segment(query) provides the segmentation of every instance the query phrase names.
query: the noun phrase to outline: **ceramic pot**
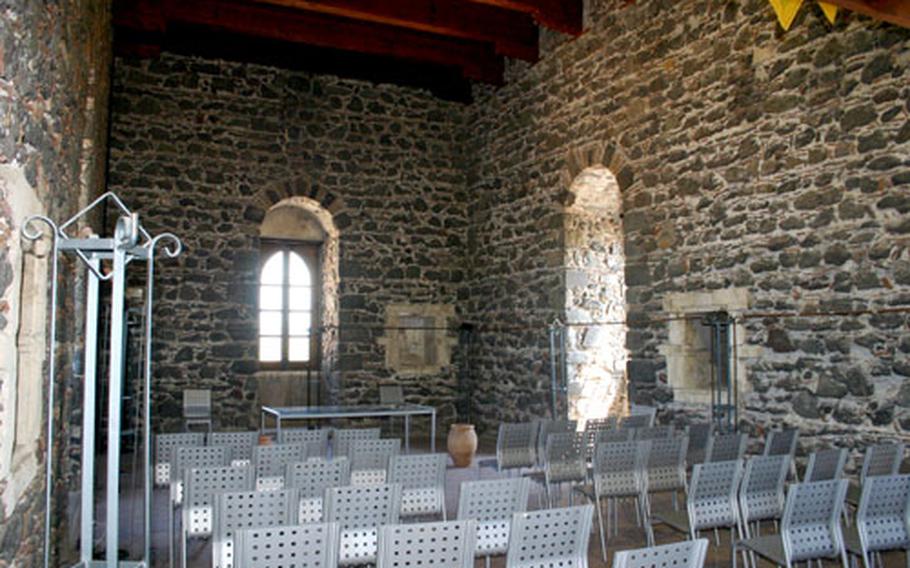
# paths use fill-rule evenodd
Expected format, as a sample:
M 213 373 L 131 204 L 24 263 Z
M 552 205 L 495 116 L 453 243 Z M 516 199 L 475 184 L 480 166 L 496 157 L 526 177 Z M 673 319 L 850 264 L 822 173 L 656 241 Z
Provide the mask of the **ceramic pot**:
M 447 438 L 447 450 L 453 461 L 455 466 L 460 468 L 469 467 L 471 464 L 477 449 L 478 441 L 474 426 L 475 425 L 462 423 L 452 424 Z

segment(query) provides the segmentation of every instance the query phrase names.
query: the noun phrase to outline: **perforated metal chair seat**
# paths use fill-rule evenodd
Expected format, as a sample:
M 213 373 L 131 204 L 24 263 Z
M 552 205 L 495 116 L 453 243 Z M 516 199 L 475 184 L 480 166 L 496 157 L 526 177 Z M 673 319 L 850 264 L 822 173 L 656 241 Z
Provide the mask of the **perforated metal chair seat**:
M 350 565 L 371 564 L 376 562 L 376 558 L 378 539 L 378 526 L 364 527 L 341 530 L 339 536 L 339 566 Z
M 376 485 L 380 485 L 386 483 L 387 473 L 386 469 L 362 469 L 351 472 L 351 485 L 363 486 Z
M 618 551 L 614 557 L 613 568 L 703 568 L 706 556 L 708 542 L 705 538 L 683 542 L 632 550 Z
M 315 523 L 323 521 L 324 509 L 324 497 L 301 497 L 299 503 L 298 518 L 301 523 Z
M 401 504 L 401 510 L 400 515 L 404 517 L 441 514 L 444 509 L 444 490 L 440 488 L 417 488 L 413 489 L 402 489 Z
M 678 511 L 670 511 L 655 513 L 652 517 L 654 521 L 661 522 L 678 531 L 688 534 L 690 531 L 691 524 L 690 524 L 688 512 L 684 510 L 680 510 Z M 714 528 L 712 527 L 704 527 L 707 528 Z
M 511 519 L 495 519 L 497 520 L 478 521 L 476 524 L 476 535 L 475 546 L 477 555 L 486 556 L 506 554 L 508 548 L 511 524 Z
M 742 540 L 738 542 L 737 546 L 741 549 L 745 549 L 753 552 L 775 564 L 781 566 L 787 566 L 782 537 L 779 535 L 765 535 Z

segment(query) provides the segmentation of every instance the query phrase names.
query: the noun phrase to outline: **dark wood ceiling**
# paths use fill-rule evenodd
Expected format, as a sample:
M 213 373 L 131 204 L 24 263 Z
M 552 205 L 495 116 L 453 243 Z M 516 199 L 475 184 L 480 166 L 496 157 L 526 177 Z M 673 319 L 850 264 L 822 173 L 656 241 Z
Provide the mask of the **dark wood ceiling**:
M 538 58 L 539 25 L 575 36 L 582 32 L 582 0 L 114 0 L 115 46 L 118 53 L 152 57 L 164 50 L 269 62 L 287 66 L 420 85 L 464 92 L 469 81 L 501 84 L 505 56 L 533 62 Z

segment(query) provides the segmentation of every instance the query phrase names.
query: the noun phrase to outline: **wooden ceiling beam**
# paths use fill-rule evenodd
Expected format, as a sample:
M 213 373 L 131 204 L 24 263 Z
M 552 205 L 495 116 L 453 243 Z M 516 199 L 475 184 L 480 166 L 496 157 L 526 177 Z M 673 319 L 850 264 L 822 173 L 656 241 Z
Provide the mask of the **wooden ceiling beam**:
M 544 26 L 557 31 L 573 35 L 579 35 L 583 32 L 582 9 L 582 0 L 470 0 L 474 2 L 529 14 L 539 23 Z
M 215 30 L 273 40 L 426 62 L 461 68 L 464 77 L 493 84 L 502 84 L 503 60 L 494 51 L 492 44 L 441 37 L 426 33 L 296 10 L 283 9 L 238 1 L 214 0 L 159 0 L 160 19 L 164 21 L 205 27 Z M 115 3 L 114 20 L 116 25 L 139 32 L 160 31 L 161 26 L 158 14 L 146 5 L 139 14 L 132 12 L 133 0 L 120 0 Z M 157 0 L 142 0 L 142 4 L 154 4 Z
M 910 3 L 906 0 L 825 0 L 826 2 L 851 11 L 907 28 L 910 28 Z
M 530 15 L 493 6 L 448 0 L 255 0 L 258 2 L 398 27 L 469 40 L 492 42 L 498 54 L 534 62 L 538 59 L 538 30 Z

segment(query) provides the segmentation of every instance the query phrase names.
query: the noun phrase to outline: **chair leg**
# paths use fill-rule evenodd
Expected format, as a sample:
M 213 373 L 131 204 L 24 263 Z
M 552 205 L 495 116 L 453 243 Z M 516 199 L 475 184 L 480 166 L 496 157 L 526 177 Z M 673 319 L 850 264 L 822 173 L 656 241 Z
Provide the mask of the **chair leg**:
M 605 540 L 604 527 L 604 523 L 602 509 L 602 505 L 598 499 L 595 505 L 596 510 L 597 514 L 597 517 L 602 555 L 604 562 L 606 562 L 607 558 Z

